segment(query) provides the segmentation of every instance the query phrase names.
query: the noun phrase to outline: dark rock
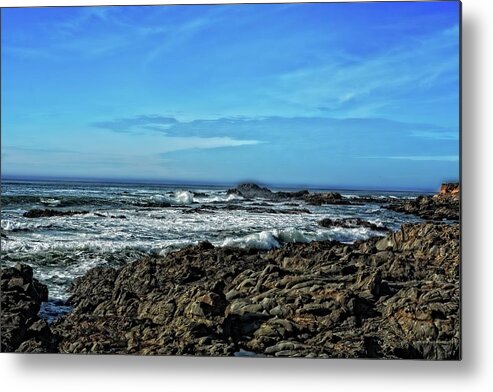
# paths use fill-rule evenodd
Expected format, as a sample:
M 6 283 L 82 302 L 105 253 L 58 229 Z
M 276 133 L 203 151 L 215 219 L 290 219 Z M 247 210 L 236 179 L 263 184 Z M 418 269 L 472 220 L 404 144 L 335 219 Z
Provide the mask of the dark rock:
M 90 213 L 90 211 L 71 211 L 48 209 L 35 209 L 27 211 L 23 215 L 24 217 L 29 218 L 40 218 L 47 217 L 68 216 L 81 215 Z
M 277 201 L 281 200 L 297 198 L 301 198 L 310 193 L 306 190 L 302 190 L 294 192 L 273 192 L 265 187 L 260 187 L 259 185 L 251 183 L 242 184 L 233 189 L 229 189 L 227 193 L 241 196 L 247 199 L 251 199 L 260 198 Z
M 233 204 L 231 204 L 224 206 L 209 206 L 211 205 L 189 208 L 182 211 L 186 214 L 197 213 L 212 213 L 219 210 L 232 211 L 244 211 L 250 213 L 258 213 L 281 214 L 307 214 L 311 213 L 309 209 L 303 208 L 269 208 L 261 206 L 249 206 Z
M 34 279 L 31 267 L 24 264 L 18 264 L 14 267 L 4 268 L 1 271 L 1 352 L 56 352 L 57 340 L 44 320 L 40 319 L 38 315 L 41 303 L 47 300 L 48 294 L 47 287 Z
M 333 204 L 344 205 L 348 205 L 353 204 L 347 199 L 343 198 L 341 194 L 337 192 L 326 192 L 322 193 L 307 194 L 302 198 L 309 204 L 314 205 Z
M 394 200 L 392 203 L 382 206 L 395 211 L 418 216 L 425 220 L 438 221 L 447 220 L 454 221 L 458 221 L 460 217 L 460 189 L 458 184 L 443 184 L 439 194 L 432 196 L 420 196 L 413 200 Z

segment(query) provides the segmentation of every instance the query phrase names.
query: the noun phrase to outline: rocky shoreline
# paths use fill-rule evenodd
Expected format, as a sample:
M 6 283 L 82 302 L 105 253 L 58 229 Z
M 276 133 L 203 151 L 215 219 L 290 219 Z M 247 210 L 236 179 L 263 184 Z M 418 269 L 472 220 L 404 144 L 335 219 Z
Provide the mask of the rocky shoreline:
M 400 203 L 407 212 L 423 216 L 428 222 L 404 225 L 397 232 L 348 245 L 333 241 L 288 244 L 279 249 L 268 251 L 215 247 L 206 241 L 160 257 L 147 257 L 116 269 L 96 267 L 72 283 L 69 304 L 73 310 L 50 325 L 38 317 L 40 303 L 47 300 L 47 288 L 33 278 L 30 267 L 23 265 L 2 269 L 2 351 L 163 355 L 182 355 L 233 356 L 245 351 L 252 355 L 280 357 L 456 359 L 460 357 L 459 281 L 460 263 L 460 224 L 435 222 L 455 214 L 458 218 L 459 193 L 446 192 L 426 202 L 418 201 L 412 210 Z M 320 224 L 348 226 L 362 223 L 358 221 L 327 221 Z M 429 215 L 431 203 L 438 203 L 448 212 Z M 292 198 L 306 197 L 300 194 Z
M 21 352 L 55 352 L 57 343 L 56 338 L 45 320 L 40 319 L 39 314 L 41 303 L 48 300 L 48 291 L 47 287 L 34 278 L 32 268 L 24 264 L 19 264 L 14 267 L 2 268 L 1 273 L 1 352 L 8 352 L 16 351 Z

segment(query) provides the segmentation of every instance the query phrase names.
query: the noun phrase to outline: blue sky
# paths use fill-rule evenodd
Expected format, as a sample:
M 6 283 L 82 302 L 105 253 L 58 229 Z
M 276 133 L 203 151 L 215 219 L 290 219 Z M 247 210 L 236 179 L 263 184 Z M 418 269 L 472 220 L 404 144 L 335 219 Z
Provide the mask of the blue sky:
M 459 2 L 438 2 L 295 4 L 261 5 L 19 8 L 2 10 L 2 176 L 7 177 L 45 177 L 233 183 L 248 180 L 271 184 L 346 188 L 435 190 L 441 182 L 459 179 Z

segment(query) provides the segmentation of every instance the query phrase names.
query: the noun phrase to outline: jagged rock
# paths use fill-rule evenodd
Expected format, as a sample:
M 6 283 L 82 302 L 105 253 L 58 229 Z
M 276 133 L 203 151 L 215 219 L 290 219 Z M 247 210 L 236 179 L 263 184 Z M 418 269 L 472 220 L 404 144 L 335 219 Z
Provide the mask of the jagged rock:
M 18 264 L 14 267 L 2 268 L 1 273 L 1 352 L 55 352 L 57 341 L 46 322 L 38 317 L 41 303 L 48 300 L 48 288 L 33 278 L 33 272 L 30 266 L 23 264 Z
M 420 196 L 413 200 L 395 200 L 391 203 L 382 207 L 384 207 L 399 212 L 416 215 L 426 220 L 439 221 L 445 220 L 458 221 L 460 217 L 460 189 L 459 184 L 443 184 L 439 194 L 432 196 Z
M 261 198 L 271 200 L 280 200 L 297 198 L 301 198 L 310 193 L 306 190 L 304 190 L 293 192 L 273 192 L 267 188 L 251 183 L 247 183 L 245 184 L 241 184 L 234 188 L 227 191 L 228 194 L 232 194 L 241 196 L 247 199 Z
M 440 186 L 439 194 L 440 196 L 449 195 L 458 195 L 460 192 L 460 187 L 459 183 L 445 183 Z

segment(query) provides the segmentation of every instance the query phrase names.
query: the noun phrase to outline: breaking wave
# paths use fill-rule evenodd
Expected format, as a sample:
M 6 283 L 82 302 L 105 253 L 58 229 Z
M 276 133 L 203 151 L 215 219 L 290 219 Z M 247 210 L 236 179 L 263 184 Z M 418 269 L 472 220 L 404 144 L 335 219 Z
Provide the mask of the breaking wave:
M 333 240 L 345 243 L 351 243 L 358 240 L 367 239 L 374 235 L 383 235 L 372 232 L 370 229 L 362 227 L 358 228 L 335 228 L 328 230 L 307 231 L 294 228 L 269 230 L 251 234 L 237 238 L 231 237 L 224 240 L 220 245 L 226 247 L 267 250 L 279 248 L 286 243 L 308 243 L 314 241 Z
M 171 195 L 165 195 L 159 194 L 153 195 L 149 197 L 148 201 L 144 202 L 149 206 L 161 206 L 165 204 L 178 205 L 186 205 L 194 203 L 194 195 L 189 191 L 178 191 Z

